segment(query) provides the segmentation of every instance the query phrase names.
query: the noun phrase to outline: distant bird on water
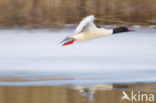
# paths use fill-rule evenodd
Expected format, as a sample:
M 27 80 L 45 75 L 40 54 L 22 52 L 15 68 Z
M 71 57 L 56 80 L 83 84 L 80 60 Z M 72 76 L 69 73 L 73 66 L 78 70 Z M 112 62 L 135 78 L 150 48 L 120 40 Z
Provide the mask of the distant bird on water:
M 63 43 L 62 47 L 63 46 L 64 46 L 72 44 L 76 41 L 77 41 L 81 42 L 86 41 L 97 38 L 111 35 L 123 32 L 135 31 L 134 30 L 130 30 L 126 27 L 120 27 L 112 29 L 105 29 L 95 25 L 94 23 L 94 19 L 95 19 L 93 15 L 92 15 L 85 17 L 80 23 L 74 32 L 74 34 L 65 38 L 64 40 L 59 43 Z

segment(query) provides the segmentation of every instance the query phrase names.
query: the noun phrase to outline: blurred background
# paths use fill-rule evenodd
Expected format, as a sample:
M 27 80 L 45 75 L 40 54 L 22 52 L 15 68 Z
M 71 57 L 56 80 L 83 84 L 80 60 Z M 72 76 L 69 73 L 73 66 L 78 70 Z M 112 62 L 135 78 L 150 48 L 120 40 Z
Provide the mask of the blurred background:
M 60 28 L 65 26 L 65 24 L 76 24 L 84 17 L 88 15 L 92 14 L 96 16 L 96 24 L 100 25 L 107 24 L 119 24 L 140 25 L 152 25 L 156 24 L 156 12 L 155 14 L 156 8 L 156 0 L 103 0 L 0 0 L 0 28 L 17 27 L 24 27 L 28 29 L 35 28 L 51 28 L 55 27 L 55 28 L 59 27 Z
M 156 95 L 156 36 L 156 0 L 0 0 L 0 103 L 122 103 L 132 103 L 132 101 L 126 101 L 128 100 L 121 101 L 123 91 L 125 91 L 129 94 L 133 91 L 140 94 L 152 94 Z M 75 28 L 75 24 L 78 25 L 79 21 L 89 15 L 96 15 L 95 24 L 110 29 L 120 25 L 125 25 L 129 28 L 136 30 L 135 32 L 123 33 L 81 43 L 76 42 L 74 45 L 63 47 L 58 43 L 68 35 L 72 35 Z M 148 101 L 144 101 L 141 103 L 149 103 Z

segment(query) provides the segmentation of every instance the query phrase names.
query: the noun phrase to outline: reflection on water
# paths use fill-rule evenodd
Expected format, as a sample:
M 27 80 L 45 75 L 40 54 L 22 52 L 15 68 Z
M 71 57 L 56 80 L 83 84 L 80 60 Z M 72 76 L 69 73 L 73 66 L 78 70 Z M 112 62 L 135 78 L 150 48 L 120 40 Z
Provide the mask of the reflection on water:
M 129 94 L 132 90 L 136 92 L 139 91 L 141 91 L 141 93 L 147 93 L 145 94 L 153 93 L 155 96 L 156 92 L 156 84 L 152 83 L 154 84 L 103 84 L 88 86 L 73 86 L 69 85 L 63 86 L 0 86 L 0 103 L 132 103 L 131 101 L 125 100 L 121 101 L 122 96 L 123 96 L 122 92 L 123 90 L 127 92 Z M 149 103 L 147 102 L 140 102 L 143 103 Z M 152 103 L 156 103 L 154 102 L 149 102 Z

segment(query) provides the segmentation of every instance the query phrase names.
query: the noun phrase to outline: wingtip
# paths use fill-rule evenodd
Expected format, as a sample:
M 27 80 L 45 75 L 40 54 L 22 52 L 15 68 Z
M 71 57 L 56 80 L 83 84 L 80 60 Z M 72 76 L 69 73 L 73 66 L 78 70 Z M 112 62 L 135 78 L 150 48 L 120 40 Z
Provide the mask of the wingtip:
M 94 17 L 94 15 L 89 15 L 86 17 Z
M 79 25 L 78 26 L 75 30 L 74 33 L 79 33 L 83 28 L 84 27 L 89 23 L 94 21 L 95 18 L 94 15 L 91 15 L 87 16 L 81 20 Z
M 95 16 L 93 15 L 89 15 L 93 18 L 95 18 Z
M 95 17 L 94 15 L 90 15 L 84 18 L 91 18 L 93 21 Z

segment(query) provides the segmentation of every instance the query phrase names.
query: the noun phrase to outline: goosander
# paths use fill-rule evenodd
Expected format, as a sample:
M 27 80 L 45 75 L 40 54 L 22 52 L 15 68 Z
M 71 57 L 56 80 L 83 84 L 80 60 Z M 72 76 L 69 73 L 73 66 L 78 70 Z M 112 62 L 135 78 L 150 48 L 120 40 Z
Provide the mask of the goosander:
M 64 46 L 72 44 L 76 41 L 81 42 L 91 40 L 97 38 L 111 35 L 123 32 L 135 31 L 133 30 L 131 30 L 126 27 L 119 27 L 112 29 L 105 29 L 95 25 L 94 23 L 94 19 L 95 19 L 94 15 L 90 15 L 90 16 L 85 17 L 80 23 L 75 30 L 73 35 L 67 36 L 63 41 L 59 42 L 64 44 L 61 46 Z

